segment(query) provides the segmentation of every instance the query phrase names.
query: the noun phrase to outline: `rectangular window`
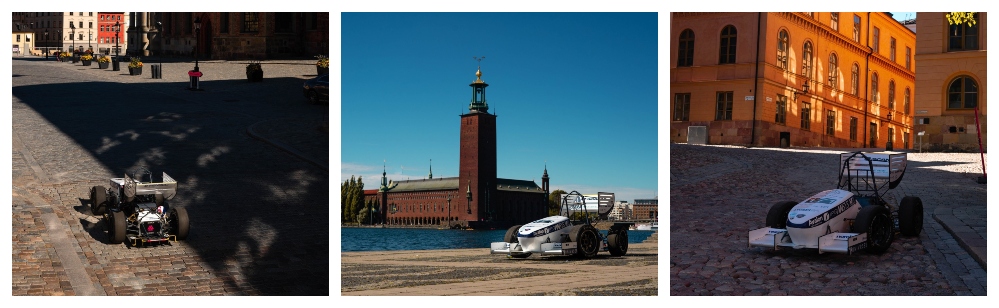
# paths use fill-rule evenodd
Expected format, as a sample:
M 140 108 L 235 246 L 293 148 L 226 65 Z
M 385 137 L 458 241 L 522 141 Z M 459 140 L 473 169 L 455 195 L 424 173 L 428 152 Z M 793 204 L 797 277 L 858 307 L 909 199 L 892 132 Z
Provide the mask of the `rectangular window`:
M 860 36 L 861 20 L 859 16 L 858 15 L 854 15 L 854 20 L 853 39 L 857 42 L 861 41 L 860 40 Z
M 894 62 L 896 59 L 896 41 L 894 37 L 891 37 L 890 40 L 890 54 L 889 56 L 891 61 Z
M 948 33 L 949 36 L 948 51 L 955 51 L 978 50 L 978 28 L 980 23 L 976 23 L 975 25 L 969 26 L 964 24 L 960 25 L 950 25 Z M 977 13 L 973 15 L 976 21 L 980 20 Z
M 259 23 L 257 13 L 243 13 L 243 23 L 242 32 L 259 32 Z
M 19 34 L 17 35 L 16 36 L 16 42 L 20 42 L 21 41 L 20 37 L 21 39 L 21 35 Z
M 229 13 L 223 12 L 224 13 L 220 13 L 220 32 L 225 34 L 229 33 Z
M 903 132 L 903 148 L 905 149 L 909 149 L 909 133 L 907 132 Z
M 787 96 L 782 95 L 778 95 L 776 103 L 776 111 L 775 122 L 786 125 Z
M 732 120 L 733 98 L 734 92 L 717 92 L 716 115 L 715 120 Z
M 857 128 L 858 118 L 854 117 L 851 117 L 850 122 L 850 140 L 853 141 L 857 141 Z
M 293 13 L 283 12 L 274 13 L 275 21 L 275 32 L 282 33 L 289 33 L 293 32 Z
M 832 136 L 834 135 L 835 123 L 835 111 L 827 109 L 826 126 L 826 134 Z
M 810 103 L 806 102 L 802 102 L 801 105 L 801 129 L 805 130 L 809 130 L 810 128 Z
M 830 25 L 832 29 L 838 31 L 838 26 L 839 22 L 838 17 L 838 12 L 832 12 L 831 15 L 831 23 Z
M 92 22 L 88 22 L 88 28 L 93 28 L 93 24 Z
M 689 121 L 690 97 L 690 93 L 676 93 L 675 96 L 673 121 Z
M 910 47 L 906 47 L 905 64 L 905 66 L 907 70 L 911 70 L 911 49 Z
M 880 30 L 878 27 L 874 27 L 873 32 L 873 36 L 872 40 L 873 46 L 872 45 L 873 50 L 875 53 L 879 52 L 879 38 Z
M 308 30 L 317 30 L 318 28 L 318 13 L 316 12 L 311 12 L 309 13 L 305 13 L 306 19 L 306 26 Z

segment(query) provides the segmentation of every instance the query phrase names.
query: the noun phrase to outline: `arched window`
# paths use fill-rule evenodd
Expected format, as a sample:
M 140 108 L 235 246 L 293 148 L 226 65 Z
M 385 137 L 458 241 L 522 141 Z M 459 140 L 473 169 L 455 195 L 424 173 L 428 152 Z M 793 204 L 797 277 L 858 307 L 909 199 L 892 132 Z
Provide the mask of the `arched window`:
M 829 57 L 829 66 L 828 73 L 829 77 L 828 78 L 830 86 L 836 87 L 838 65 L 837 67 L 837 58 L 835 54 L 831 53 Z
M 782 29 L 779 33 L 777 49 L 777 59 L 778 65 L 784 70 L 788 70 L 788 58 L 789 40 L 787 31 Z
M 910 97 L 911 99 L 910 93 L 911 93 L 909 88 L 907 87 L 904 92 L 904 114 L 908 115 L 910 112 Z
M 889 91 L 888 95 L 889 95 L 888 99 L 889 103 L 889 110 L 894 110 L 895 108 L 895 85 L 894 80 L 890 80 L 889 85 L 888 91 Z
M 877 72 L 872 74 L 871 85 L 871 98 L 872 102 L 878 103 L 879 101 L 878 80 L 878 76 Z
M 960 76 L 952 80 L 948 88 L 948 109 L 972 109 L 977 107 L 978 93 L 977 89 L 978 87 L 976 82 L 970 76 Z
M 851 74 L 852 78 L 851 83 L 851 93 L 854 95 L 859 95 L 859 67 L 857 63 L 854 63 L 851 70 Z
M 694 34 L 692 30 L 688 29 L 682 31 L 679 39 L 678 58 L 677 67 L 687 67 L 692 66 L 693 55 L 694 47 Z
M 803 51 L 802 66 L 803 72 L 808 79 L 812 79 L 812 45 L 809 41 L 804 44 Z
M 735 63 L 736 50 L 737 32 L 735 26 L 729 25 L 724 27 L 721 34 L 719 64 L 728 64 Z

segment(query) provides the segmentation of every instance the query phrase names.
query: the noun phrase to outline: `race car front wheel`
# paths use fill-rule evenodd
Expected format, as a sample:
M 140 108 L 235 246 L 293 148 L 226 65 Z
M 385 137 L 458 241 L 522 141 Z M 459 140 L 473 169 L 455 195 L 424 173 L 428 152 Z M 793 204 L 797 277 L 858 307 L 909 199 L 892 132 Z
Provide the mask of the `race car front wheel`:
M 577 252 L 575 256 L 589 258 L 594 257 L 597 253 L 599 249 L 600 239 L 597 230 L 592 225 L 587 224 L 583 225 L 573 226 L 569 233 L 571 242 L 577 243 Z
M 613 233 L 608 235 L 607 239 L 608 243 L 608 250 L 612 256 L 623 256 L 627 253 L 628 245 L 628 235 L 626 230 L 622 230 L 617 233 Z
M 95 186 L 91 188 L 90 200 L 91 202 L 91 211 L 93 215 L 102 215 L 106 212 L 107 204 L 107 191 L 105 187 L 101 186 Z
M 108 228 L 109 244 L 119 244 L 125 241 L 126 233 L 126 224 L 127 224 L 125 216 L 121 211 L 113 211 L 106 214 L 108 224 Z
M 862 208 L 853 225 L 854 233 L 867 233 L 867 246 L 866 251 L 870 253 L 880 254 L 888 249 L 894 238 L 893 224 L 891 218 L 889 210 L 883 206 L 868 206 Z
M 172 208 L 169 213 L 168 220 L 170 227 L 170 234 L 175 235 L 177 240 L 184 240 L 187 238 L 189 231 L 189 222 L 188 215 L 186 209 L 182 208 Z
M 791 210 L 797 203 L 792 201 L 787 201 L 774 204 L 770 209 L 767 215 L 766 220 L 766 226 L 773 228 L 781 229 L 785 229 L 789 214 Z
M 509 243 L 518 243 L 517 234 L 518 230 L 523 226 L 521 225 L 515 225 L 508 229 L 508 230 L 505 234 L 504 238 L 504 242 Z

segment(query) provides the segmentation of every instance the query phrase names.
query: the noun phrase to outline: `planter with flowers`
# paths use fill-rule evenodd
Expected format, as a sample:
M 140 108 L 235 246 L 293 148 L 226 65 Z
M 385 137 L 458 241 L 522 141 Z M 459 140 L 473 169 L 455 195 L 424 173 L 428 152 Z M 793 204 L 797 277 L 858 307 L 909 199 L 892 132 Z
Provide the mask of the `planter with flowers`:
M 106 56 L 103 56 L 97 59 L 98 65 L 100 69 L 107 69 L 111 61 L 110 57 Z
M 68 52 L 64 52 L 60 53 L 60 60 L 64 62 L 71 63 L 72 53 Z
M 317 75 L 320 76 L 324 75 L 329 73 L 329 58 L 324 55 L 320 55 L 316 57 L 318 60 L 316 64 L 317 70 Z
M 129 63 L 128 67 L 130 75 L 141 75 L 142 71 L 143 63 L 142 63 L 140 58 L 138 57 L 131 57 L 130 63 Z
M 83 63 L 82 62 L 83 66 L 91 66 L 91 61 L 93 60 L 93 56 L 88 54 L 85 54 L 81 56 L 80 59 Z
M 246 67 L 246 74 L 248 81 L 253 82 L 258 82 L 262 81 L 263 77 L 263 71 L 261 65 L 259 61 L 251 61 Z

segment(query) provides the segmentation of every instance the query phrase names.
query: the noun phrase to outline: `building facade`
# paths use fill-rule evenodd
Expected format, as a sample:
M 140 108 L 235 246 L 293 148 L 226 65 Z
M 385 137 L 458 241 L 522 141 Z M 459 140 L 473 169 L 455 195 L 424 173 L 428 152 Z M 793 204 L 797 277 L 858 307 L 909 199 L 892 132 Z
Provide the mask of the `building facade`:
M 124 54 L 124 50 L 126 50 L 124 37 L 127 30 L 128 20 L 123 12 L 98 12 L 97 23 L 98 23 L 97 46 L 95 50 L 102 54 L 113 54 L 117 51 L 118 54 Z M 116 24 L 118 27 L 116 32 Z
M 200 59 L 269 59 L 287 57 L 310 57 L 329 54 L 329 12 L 165 12 L 163 13 L 135 13 L 136 21 L 130 28 L 130 34 L 145 42 L 129 51 L 135 53 L 192 56 L 195 51 Z M 195 21 L 200 21 L 200 28 L 196 29 Z M 157 38 L 161 26 L 163 37 Z
M 51 55 L 57 52 L 74 50 L 79 51 L 91 50 L 98 52 L 100 48 L 105 48 L 114 44 L 100 43 L 109 35 L 101 30 L 104 23 L 99 19 L 109 13 L 89 12 L 13 12 L 14 21 L 28 26 L 36 39 L 32 50 L 38 50 L 37 55 L 48 51 Z M 127 40 L 122 39 L 121 46 L 127 45 Z M 128 21 L 124 19 L 123 24 Z
M 472 97 L 469 107 L 469 112 L 460 116 L 459 177 L 434 178 L 431 170 L 426 179 L 399 181 L 389 181 L 384 170 L 379 188 L 376 192 L 366 191 L 365 200 L 376 199 L 379 208 L 376 220 L 391 225 L 441 225 L 453 228 L 503 228 L 532 221 L 547 216 L 549 178 L 546 167 L 543 172 L 541 188 L 533 181 L 497 178 L 496 115 L 489 112 L 485 94 L 487 85 L 481 78 L 481 71 L 476 71 L 476 80 L 471 83 Z
M 925 132 L 923 136 L 917 136 L 917 143 L 922 142 L 922 150 L 939 151 L 967 151 L 974 152 L 987 149 L 986 129 L 987 109 L 987 12 L 976 13 L 976 24 L 971 26 L 963 25 L 950 25 L 945 17 L 946 13 L 918 13 L 916 20 L 919 31 L 915 56 L 920 66 L 915 78 L 919 96 L 915 101 L 915 132 Z
M 632 205 L 632 220 L 651 220 L 653 221 L 658 220 L 659 216 L 658 205 L 658 198 L 654 199 L 635 199 Z
M 707 128 L 706 143 L 766 146 L 879 147 L 911 148 L 913 129 L 913 100 L 915 93 L 914 33 L 885 13 L 849 12 L 818 12 L 734 13 L 672 13 L 670 63 L 671 121 L 670 142 L 688 142 L 688 130 L 691 126 Z

